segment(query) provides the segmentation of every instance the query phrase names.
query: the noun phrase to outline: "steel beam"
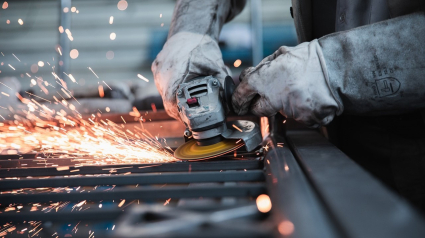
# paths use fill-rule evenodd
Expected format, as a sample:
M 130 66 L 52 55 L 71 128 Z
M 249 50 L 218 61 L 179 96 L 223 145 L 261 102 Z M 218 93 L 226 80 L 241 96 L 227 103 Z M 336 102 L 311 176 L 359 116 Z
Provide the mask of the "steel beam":
M 304 172 L 324 202 L 325 206 L 351 237 L 425 237 L 425 219 L 402 199 L 385 187 L 337 148 L 317 132 L 313 130 L 287 131 L 287 140 L 297 160 L 302 167 Z
M 118 175 L 94 177 L 66 177 L 42 179 L 31 179 L 9 180 L 4 180 L 0 181 L 0 190 L 4 190 L 22 188 L 58 187 L 72 187 L 85 186 L 108 185 L 129 185 L 172 184 L 194 183 L 215 182 L 247 182 L 264 181 L 264 175 L 262 170 L 253 170 L 251 171 L 234 171 L 212 172 L 175 173 L 136 174 L 124 175 Z
M 67 193 L 49 193 L 27 194 L 4 194 L 0 196 L 1 202 L 2 204 L 31 203 L 42 203 L 64 201 L 69 201 L 74 202 L 86 200 L 96 201 L 103 200 L 128 199 L 137 199 L 147 201 L 161 199 L 176 198 L 194 198 L 201 197 L 205 198 L 209 197 L 213 198 L 228 197 L 254 197 L 267 192 L 263 183 L 256 183 L 254 184 L 244 184 L 228 186 L 220 186 L 188 187 L 184 186 L 154 187 L 120 188 L 116 188 L 110 191 L 104 192 L 106 191 L 91 190 L 90 193 L 86 192 L 82 193 L 78 191 Z
M 262 161 L 253 159 L 251 160 L 235 160 L 199 162 L 181 162 L 158 164 L 133 164 L 115 165 L 93 166 L 87 166 L 77 167 L 70 166 L 68 170 L 64 170 L 58 171 L 56 167 L 38 168 L 34 168 L 4 169 L 0 169 L 0 178 L 13 177 L 42 176 L 56 176 L 65 175 L 88 174 L 107 174 L 111 173 L 116 174 L 132 172 L 133 173 L 171 172 L 180 172 L 203 171 L 237 170 L 245 170 L 262 169 L 263 165 Z
M 123 212 L 122 209 L 90 209 L 90 210 L 74 212 L 67 211 L 65 212 L 61 211 L 57 212 L 51 212 L 47 213 L 43 212 L 27 212 L 13 213 L 9 212 L 0 214 L 0 223 L 16 222 L 29 221 L 44 221 L 61 222 L 84 221 L 96 221 L 94 222 L 103 221 L 116 220 Z

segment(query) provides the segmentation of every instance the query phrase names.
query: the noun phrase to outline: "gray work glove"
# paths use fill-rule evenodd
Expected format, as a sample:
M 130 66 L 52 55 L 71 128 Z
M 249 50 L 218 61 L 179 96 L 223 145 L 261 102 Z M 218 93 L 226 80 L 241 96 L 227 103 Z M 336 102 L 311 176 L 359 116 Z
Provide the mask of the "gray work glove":
M 240 77 L 241 82 L 234 92 L 232 100 L 235 112 L 242 115 L 250 111 L 256 115 L 261 116 L 274 116 L 278 111 L 288 118 L 293 118 L 306 124 L 312 127 L 316 127 L 320 125 L 325 125 L 332 121 L 335 115 L 340 114 L 342 110 L 329 88 L 326 67 L 318 40 L 301 44 L 295 47 L 290 47 L 282 46 L 273 54 L 265 58 L 258 66 L 249 68 L 243 71 Z
M 325 125 L 331 121 L 334 116 L 342 113 L 369 116 L 398 114 L 425 109 L 425 14 L 420 12 L 353 29 L 349 31 L 335 33 L 310 42 L 301 44 L 295 47 L 282 47 L 272 55 L 264 59 L 257 67 L 247 69 L 241 76 L 242 82 L 237 88 L 233 96 L 233 107 L 237 113 L 243 114 L 250 110 L 255 114 L 261 116 L 271 116 L 279 111 L 284 115 L 312 126 Z
M 209 36 L 187 32 L 180 32 L 169 38 L 162 50 L 158 55 L 152 65 L 152 70 L 157 88 L 163 99 L 164 107 L 168 114 L 172 117 L 178 119 L 179 117 L 177 109 L 176 92 L 180 84 L 196 77 L 211 75 L 218 79 L 223 81 L 226 76 L 230 74 L 223 62 L 222 55 L 217 42 Z
M 210 0 L 206 1 L 196 0 L 178 0 L 175 7 L 167 41 L 162 50 L 152 64 L 152 70 L 157 88 L 162 97 L 165 110 L 172 117 L 179 119 L 179 115 L 177 109 L 176 92 L 180 84 L 196 77 L 212 75 L 222 82 L 230 72 L 223 62 L 221 52 L 218 46 L 218 39 L 222 26 L 225 22 L 230 20 L 242 10 L 246 1 L 234 0 L 230 1 L 226 0 Z

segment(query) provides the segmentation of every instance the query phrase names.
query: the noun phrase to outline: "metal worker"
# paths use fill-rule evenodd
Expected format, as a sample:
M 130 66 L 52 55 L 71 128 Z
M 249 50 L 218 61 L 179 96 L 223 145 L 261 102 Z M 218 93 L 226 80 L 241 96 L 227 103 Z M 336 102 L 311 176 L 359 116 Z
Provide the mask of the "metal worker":
M 292 118 L 312 127 L 326 126 L 331 122 L 329 135 L 336 143 L 338 147 L 361 165 L 420 208 L 425 209 L 425 112 L 425 75 L 425 2 L 420 0 L 292 0 L 292 12 L 300 45 L 293 47 L 282 46 L 273 54 L 267 57 L 255 67 L 246 68 L 240 76 L 241 81 L 233 96 L 233 106 L 236 112 L 242 115 L 250 111 L 259 116 L 272 116 L 279 112 L 288 118 Z M 201 75 L 211 75 L 223 80 L 229 73 L 223 62 L 217 39 L 223 24 L 231 19 L 243 9 L 244 1 L 229 1 L 211 0 L 207 1 L 181 0 L 176 4 L 167 42 L 152 65 L 156 85 L 163 98 L 165 110 L 172 116 L 178 118 L 175 95 L 178 85 L 182 82 Z

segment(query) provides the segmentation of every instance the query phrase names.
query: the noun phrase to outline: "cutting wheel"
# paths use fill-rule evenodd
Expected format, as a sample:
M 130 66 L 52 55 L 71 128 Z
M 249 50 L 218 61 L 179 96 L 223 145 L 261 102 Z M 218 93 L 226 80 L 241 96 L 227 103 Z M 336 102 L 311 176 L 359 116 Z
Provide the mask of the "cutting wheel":
M 177 159 L 186 160 L 206 159 L 216 157 L 233 151 L 243 146 L 245 144 L 241 141 L 236 144 L 237 140 L 227 139 L 212 145 L 205 146 L 201 146 L 196 143 L 196 140 L 191 140 L 182 145 L 175 150 L 174 155 Z

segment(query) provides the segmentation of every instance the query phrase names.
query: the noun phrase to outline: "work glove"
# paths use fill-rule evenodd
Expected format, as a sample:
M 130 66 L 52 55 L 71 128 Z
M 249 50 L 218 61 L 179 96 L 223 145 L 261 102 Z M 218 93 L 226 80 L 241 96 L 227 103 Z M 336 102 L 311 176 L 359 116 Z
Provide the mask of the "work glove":
M 233 108 L 237 114 L 241 115 L 245 114 L 249 111 L 258 116 L 265 116 L 269 117 L 274 115 L 278 112 L 282 113 L 285 117 L 294 119 L 304 123 L 311 127 L 316 127 L 320 125 L 325 125 L 332 121 L 334 117 L 342 112 L 342 106 L 337 103 L 338 101 L 332 93 L 329 87 L 326 65 L 324 61 L 320 45 L 316 39 L 311 42 L 303 43 L 295 47 L 290 47 L 282 46 L 273 54 L 265 58 L 255 67 L 250 67 L 243 71 L 240 77 L 241 81 L 234 93 L 232 99 Z
M 152 70 L 157 88 L 162 97 L 163 101 L 164 107 L 168 114 L 175 119 L 179 119 L 179 115 L 177 110 L 176 93 L 180 84 L 200 76 L 206 76 L 211 75 L 223 83 L 225 77 L 230 74 L 222 59 L 222 55 L 216 40 L 205 34 L 200 34 L 188 32 L 179 32 L 168 39 L 163 48 L 152 64 Z
M 315 127 L 328 124 L 335 116 L 341 113 L 366 116 L 394 115 L 416 111 L 425 111 L 425 79 L 425 15 L 422 11 L 404 16 L 357 28 L 347 31 L 331 34 L 310 42 L 303 43 L 295 47 L 282 47 L 272 55 L 265 58 L 256 68 L 249 68 L 242 73 L 241 78 L 242 82 L 237 88 L 232 98 L 234 110 L 241 115 L 250 111 L 259 116 L 271 116 L 279 111 L 285 116 L 305 123 L 310 126 Z

